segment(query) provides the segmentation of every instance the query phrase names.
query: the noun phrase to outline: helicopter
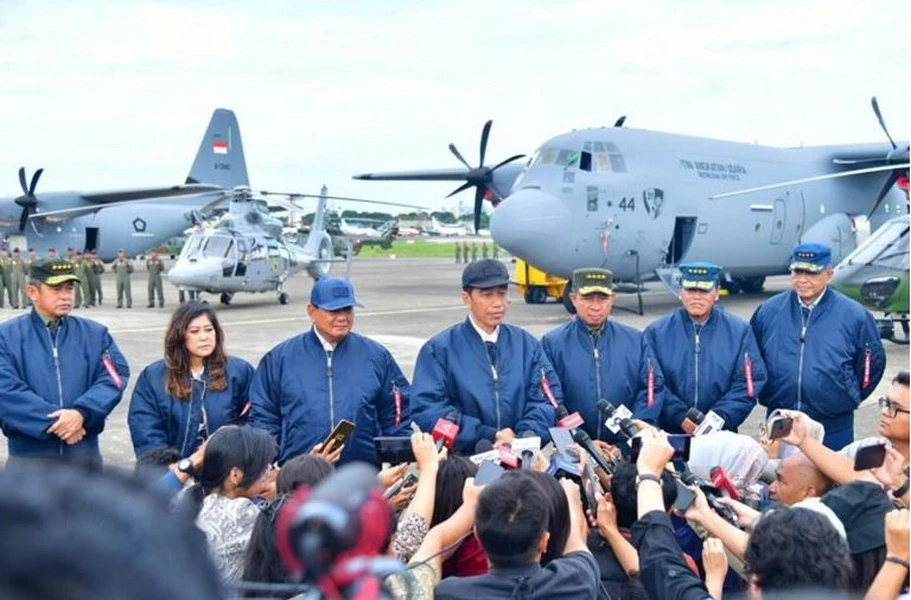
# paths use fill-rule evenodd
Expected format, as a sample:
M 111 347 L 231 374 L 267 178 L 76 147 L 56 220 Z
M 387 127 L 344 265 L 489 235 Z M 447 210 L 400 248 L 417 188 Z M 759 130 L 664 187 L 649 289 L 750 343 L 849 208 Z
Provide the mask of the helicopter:
M 220 294 L 220 302 L 228 306 L 237 292 L 257 293 L 276 292 L 279 304 L 287 304 L 290 298 L 283 288 L 286 278 L 305 270 L 315 281 L 328 276 L 333 263 L 345 262 L 345 278 L 349 277 L 352 252 L 342 259 L 334 258 L 332 241 L 326 230 L 326 206 L 329 199 L 385 204 L 421 208 L 416 206 L 351 198 L 329 196 L 327 187 L 323 186 L 319 195 L 260 191 L 255 193 L 246 187 L 239 187 L 225 194 L 228 210 L 213 227 L 201 222 L 186 241 L 176 263 L 167 274 L 168 280 L 183 291 Z M 282 222 L 270 214 L 270 205 L 262 196 L 284 197 L 275 200 L 278 205 L 291 210 L 303 210 L 294 201 L 299 198 L 318 197 L 318 204 L 310 234 L 302 245 L 282 236 Z
M 884 224 L 853 252 L 836 266 L 832 281 L 834 287 L 872 310 L 884 312 L 884 316 L 876 320 L 881 337 L 898 344 L 908 344 L 911 339 L 909 335 L 909 227 L 909 219 L 906 215 L 893 218 Z M 902 333 L 896 336 L 896 324 Z

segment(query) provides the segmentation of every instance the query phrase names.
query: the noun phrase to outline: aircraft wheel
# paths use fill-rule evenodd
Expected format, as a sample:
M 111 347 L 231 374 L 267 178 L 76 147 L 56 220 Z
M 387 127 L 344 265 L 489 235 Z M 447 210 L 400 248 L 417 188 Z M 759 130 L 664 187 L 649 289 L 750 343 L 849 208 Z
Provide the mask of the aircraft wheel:
M 567 283 L 565 287 L 562 302 L 565 309 L 568 312 L 572 315 L 576 314 L 575 308 L 570 298 L 571 284 Z
M 528 304 L 544 304 L 547 300 L 547 296 L 546 289 L 540 286 L 528 286 L 528 287 L 524 295 L 525 302 Z
M 226 292 L 221 294 L 220 298 L 220 302 L 224 305 L 230 305 L 232 299 L 232 295 Z
M 764 276 L 755 276 L 753 277 L 745 277 L 740 279 L 739 281 L 741 285 L 742 292 L 748 294 L 761 293 L 763 289 L 765 278 Z
M 289 297 L 287 293 L 283 292 L 279 294 L 278 300 L 280 304 L 284 305 L 288 304 L 289 300 Z

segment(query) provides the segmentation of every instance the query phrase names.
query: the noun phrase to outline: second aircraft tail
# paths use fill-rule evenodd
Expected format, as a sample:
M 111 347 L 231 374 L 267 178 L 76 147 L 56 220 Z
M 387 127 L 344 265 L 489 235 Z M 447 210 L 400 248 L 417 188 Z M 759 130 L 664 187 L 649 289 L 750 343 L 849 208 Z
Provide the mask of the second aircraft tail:
M 220 108 L 214 111 L 201 143 L 190 172 L 186 180 L 187 184 L 201 183 L 221 186 L 229 189 L 240 186 L 249 187 L 249 182 L 239 127 L 233 111 Z

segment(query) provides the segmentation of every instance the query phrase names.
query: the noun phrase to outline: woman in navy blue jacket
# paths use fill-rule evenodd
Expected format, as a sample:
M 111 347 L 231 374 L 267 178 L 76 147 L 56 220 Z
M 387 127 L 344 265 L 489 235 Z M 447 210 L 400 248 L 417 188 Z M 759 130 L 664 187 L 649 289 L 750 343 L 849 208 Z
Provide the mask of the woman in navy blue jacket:
M 225 424 L 236 424 L 247 415 L 248 394 L 254 371 L 253 367 L 243 359 L 226 356 L 224 348 L 224 335 L 213 308 L 203 301 L 192 301 L 180 306 L 172 316 L 165 338 L 165 358 L 146 367 L 139 376 L 130 403 L 128 423 L 136 457 L 150 450 L 166 446 L 176 448 L 182 457 L 188 457 L 212 433 Z

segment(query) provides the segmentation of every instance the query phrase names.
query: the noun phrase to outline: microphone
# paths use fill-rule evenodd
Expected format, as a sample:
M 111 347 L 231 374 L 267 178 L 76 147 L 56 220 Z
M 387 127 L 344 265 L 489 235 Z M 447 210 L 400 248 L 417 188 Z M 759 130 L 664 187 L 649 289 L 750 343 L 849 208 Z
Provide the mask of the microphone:
M 557 420 L 556 426 L 563 429 L 574 430 L 582 426 L 584 422 L 583 418 L 576 412 L 570 414 L 567 409 L 563 404 L 558 404 L 554 409 Z
M 490 440 L 486 439 L 480 439 L 476 444 L 474 450 L 475 455 L 479 454 L 483 454 L 491 451 L 494 449 L 493 444 Z
M 505 443 L 499 445 L 498 449 L 499 461 L 501 465 L 509 469 L 517 469 L 519 466 L 519 459 L 512 450 L 511 444 Z
M 690 433 L 695 429 L 704 421 L 705 415 L 695 407 L 688 410 L 681 428 Z M 691 426 L 688 430 L 687 423 Z
M 457 409 L 451 409 L 445 416 L 438 419 L 432 430 L 432 436 L 436 443 L 438 453 L 444 446 L 451 450 L 460 428 L 459 425 L 461 414 Z
M 700 479 L 691 472 L 685 462 L 676 460 L 673 463 L 681 481 L 685 484 L 692 487 L 699 487 L 704 493 L 709 504 L 714 511 L 731 523 L 737 525 L 736 515 L 731 508 L 719 502 L 718 488 L 711 483 Z
M 626 437 L 630 439 L 634 437 L 638 434 L 638 430 L 629 418 L 624 417 L 622 418 L 617 418 L 615 422 L 616 425 L 624 435 Z M 597 406 L 600 412 L 609 420 L 615 417 L 617 410 L 610 402 L 605 399 L 598 400 Z
M 721 467 L 713 467 L 710 471 L 710 476 L 712 484 L 717 488 L 725 492 L 732 500 L 739 500 L 739 495 L 735 487 L 726 475 L 725 470 Z
M 583 430 L 575 430 L 573 436 L 573 440 L 588 452 L 589 456 L 593 459 L 600 469 L 604 470 L 605 473 L 611 473 L 612 471 L 603 455 L 601 453 L 594 445 L 589 435 Z

